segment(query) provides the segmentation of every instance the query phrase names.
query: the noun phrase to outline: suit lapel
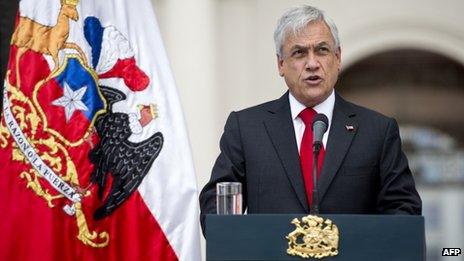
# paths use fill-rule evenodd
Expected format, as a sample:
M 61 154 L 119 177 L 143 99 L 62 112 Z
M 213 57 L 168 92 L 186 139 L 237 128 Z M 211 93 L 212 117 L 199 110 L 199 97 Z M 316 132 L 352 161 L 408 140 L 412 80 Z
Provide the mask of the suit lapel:
M 319 198 L 321 202 L 330 185 L 330 184 L 337 173 L 346 155 L 358 128 L 358 125 L 355 120 L 356 115 L 350 105 L 337 94 L 336 97 L 330 130 L 328 140 L 325 157 L 321 174 L 318 182 L 319 192 Z
M 269 116 L 264 121 L 265 126 L 268 134 L 279 157 L 287 175 L 294 190 L 302 206 L 307 213 L 309 211 L 304 184 L 303 177 L 302 178 L 299 155 L 295 138 L 295 134 L 292 120 L 288 98 L 288 92 L 275 102 L 274 107 L 269 109 Z

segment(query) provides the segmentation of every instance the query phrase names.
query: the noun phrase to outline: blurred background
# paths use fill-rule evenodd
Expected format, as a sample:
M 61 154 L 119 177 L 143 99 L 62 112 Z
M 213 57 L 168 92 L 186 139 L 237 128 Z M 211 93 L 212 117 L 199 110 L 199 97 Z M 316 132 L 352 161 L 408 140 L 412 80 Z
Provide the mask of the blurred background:
M 310 4 L 325 10 L 337 24 L 341 40 L 343 68 L 336 89 L 346 99 L 396 118 L 400 125 L 404 148 L 408 156 L 423 203 L 423 213 L 426 222 L 427 260 L 464 260 L 463 256 L 455 258 L 441 256 L 442 247 L 464 247 L 464 15 L 464 0 L 392 0 L 388 1 L 372 0 L 343 1 L 339 0 L 302 1 L 282 0 L 152 0 L 180 96 L 187 124 L 196 170 L 199 190 L 208 181 L 213 163 L 219 152 L 218 144 L 226 118 L 230 112 L 280 97 L 287 90 L 284 81 L 278 76 L 274 45 L 272 36 L 277 20 L 286 9 L 304 3 Z M 0 6 L 1 51 L 2 75 L 4 67 L 16 1 L 2 0 Z

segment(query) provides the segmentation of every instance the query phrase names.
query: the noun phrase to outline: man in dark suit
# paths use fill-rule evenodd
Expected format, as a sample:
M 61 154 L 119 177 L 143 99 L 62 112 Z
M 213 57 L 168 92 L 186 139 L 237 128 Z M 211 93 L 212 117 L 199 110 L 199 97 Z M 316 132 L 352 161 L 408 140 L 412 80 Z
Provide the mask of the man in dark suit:
M 204 187 L 200 195 L 202 228 L 205 214 L 216 213 L 216 183 L 226 181 L 241 182 L 243 186 L 243 201 L 248 213 L 308 213 L 312 202 L 312 142 L 311 121 L 315 113 L 324 113 L 329 119 L 329 132 L 324 135 L 322 152 L 318 161 L 323 165 L 318 180 L 320 214 L 421 214 L 421 200 L 416 190 L 413 178 L 405 155 L 402 150 L 398 127 L 395 120 L 365 108 L 347 102 L 333 90 L 340 70 L 341 53 L 336 26 L 325 13 L 311 6 L 302 6 L 288 11 L 280 19 L 274 34 L 277 52 L 277 62 L 280 75 L 284 78 L 289 90 L 279 99 L 240 111 L 230 113 L 220 143 L 221 152 L 214 165 L 210 181 Z

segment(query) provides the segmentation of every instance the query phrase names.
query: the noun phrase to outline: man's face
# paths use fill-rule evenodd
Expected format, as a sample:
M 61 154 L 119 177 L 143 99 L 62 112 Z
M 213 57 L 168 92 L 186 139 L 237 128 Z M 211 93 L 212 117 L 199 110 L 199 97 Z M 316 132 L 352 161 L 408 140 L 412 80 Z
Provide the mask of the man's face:
M 282 52 L 282 57 L 277 57 L 278 63 L 279 75 L 283 76 L 290 91 L 298 101 L 308 107 L 312 107 L 324 101 L 332 92 L 337 79 L 340 68 L 340 48 L 335 49 L 335 44 L 329 28 L 324 21 L 312 21 L 303 29 L 297 35 L 289 34 L 284 41 Z

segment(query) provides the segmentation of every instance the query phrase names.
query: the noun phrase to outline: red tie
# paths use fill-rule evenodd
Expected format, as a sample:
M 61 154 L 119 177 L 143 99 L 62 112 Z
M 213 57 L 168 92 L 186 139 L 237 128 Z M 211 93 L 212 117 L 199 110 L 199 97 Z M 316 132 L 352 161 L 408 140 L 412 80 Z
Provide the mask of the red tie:
M 312 175 L 313 167 L 313 141 L 312 122 L 314 117 L 317 113 L 313 108 L 307 108 L 300 112 L 299 116 L 305 124 L 305 128 L 301 142 L 300 147 L 300 163 L 304 180 L 308 203 L 310 207 L 312 203 L 313 181 Z M 317 177 L 319 178 L 323 163 L 325 152 L 323 145 L 320 151 L 318 159 L 318 164 Z

